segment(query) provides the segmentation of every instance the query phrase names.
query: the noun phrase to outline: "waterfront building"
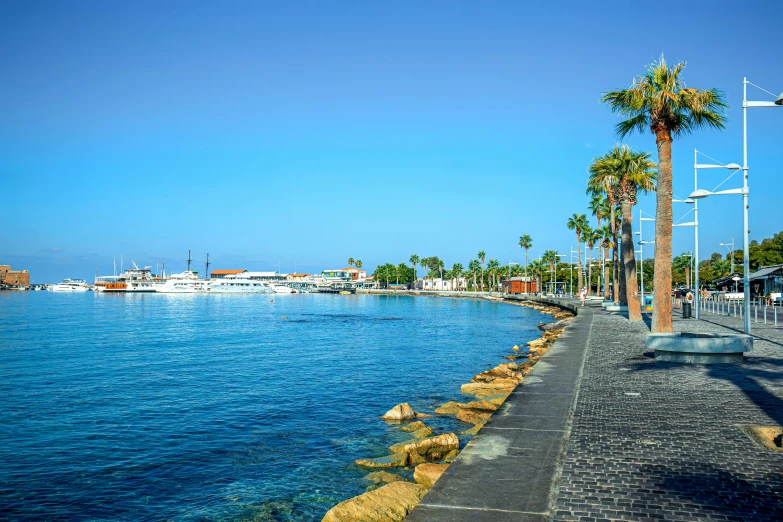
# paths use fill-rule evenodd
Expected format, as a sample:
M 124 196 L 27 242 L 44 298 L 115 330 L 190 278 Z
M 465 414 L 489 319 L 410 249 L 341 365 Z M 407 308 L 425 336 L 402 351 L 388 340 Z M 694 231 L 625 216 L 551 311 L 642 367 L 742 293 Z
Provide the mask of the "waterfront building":
M 211 279 L 220 279 L 224 278 L 229 275 L 235 276 L 239 274 L 246 274 L 248 270 L 240 269 L 222 269 L 218 270 L 213 270 L 210 274 Z
M 519 276 L 506 279 L 502 282 L 502 291 L 507 294 L 536 293 L 538 290 L 535 279 L 531 277 Z
M 783 292 L 783 264 L 764 267 L 760 267 L 757 272 L 750 274 L 750 279 L 752 291 L 756 296 L 771 296 L 775 299 L 780 299 Z
M 288 274 L 282 274 L 277 272 L 269 271 L 258 271 L 256 272 L 244 272 L 242 277 L 247 277 L 251 279 L 256 280 L 264 281 L 272 283 L 278 283 L 282 284 L 286 282 Z
M 11 265 L 0 265 L 0 284 L 15 286 L 23 286 L 25 287 L 30 285 L 30 276 L 28 270 L 16 271 L 12 270 Z
M 294 273 L 292 274 L 287 274 L 285 278 L 287 282 L 303 282 L 311 280 L 312 278 L 311 274 L 300 274 Z
M 448 291 L 461 290 L 465 290 L 468 285 L 468 280 L 464 277 L 453 279 L 443 279 L 439 278 L 429 279 L 418 279 L 414 284 L 414 288 L 418 290 Z

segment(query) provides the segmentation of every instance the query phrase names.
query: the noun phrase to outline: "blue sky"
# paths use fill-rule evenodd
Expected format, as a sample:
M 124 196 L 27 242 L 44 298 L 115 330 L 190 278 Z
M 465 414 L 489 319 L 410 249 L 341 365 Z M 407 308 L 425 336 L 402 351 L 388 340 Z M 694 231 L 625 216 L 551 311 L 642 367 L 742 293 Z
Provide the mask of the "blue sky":
M 782 41 L 774 3 L 716 2 L 708 9 L 653 10 L 643 4 L 553 3 L 532 7 L 521 2 L 369 2 L 292 2 L 164 3 L 7 2 L 0 6 L 0 171 L 3 189 L 0 261 L 30 270 L 36 283 L 112 272 L 112 257 L 153 265 L 164 258 L 168 270 L 183 270 L 189 248 L 200 264 L 208 251 L 214 268 L 274 269 L 308 271 L 343 266 L 350 255 L 366 265 L 405 261 L 414 253 L 466 264 L 482 249 L 501 262 L 524 260 L 516 241 L 525 232 L 535 239 L 531 257 L 549 248 L 567 252 L 576 240 L 564 224 L 571 213 L 586 212 L 585 182 L 587 165 L 617 142 L 612 128 L 618 119 L 597 101 L 602 91 L 624 88 L 663 52 L 669 61 L 688 60 L 684 78 L 691 87 L 723 89 L 731 106 L 725 132 L 703 131 L 674 143 L 675 193 L 684 197 L 692 190 L 694 147 L 725 163 L 742 161 L 742 77 L 776 93 L 783 91 L 783 72 L 778 56 Z M 751 237 L 759 240 L 780 230 L 783 109 L 749 110 Z M 705 199 L 701 211 L 701 250 L 705 257 L 733 238 L 741 245 L 741 201 L 737 196 Z M 692 228 L 675 229 L 675 253 L 692 249 Z M 624 140 L 633 147 L 655 152 L 654 136 L 645 133 Z M 705 189 L 720 183 L 716 171 L 703 171 Z M 654 214 L 654 198 L 642 198 L 638 208 Z M 772 98 L 751 88 L 753 100 Z

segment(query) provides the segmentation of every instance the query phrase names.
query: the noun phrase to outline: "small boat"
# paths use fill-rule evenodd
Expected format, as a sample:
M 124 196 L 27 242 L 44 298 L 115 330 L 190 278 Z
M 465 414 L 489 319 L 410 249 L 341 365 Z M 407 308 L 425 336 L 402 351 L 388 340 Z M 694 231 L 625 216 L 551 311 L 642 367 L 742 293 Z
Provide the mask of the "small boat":
M 294 293 L 293 289 L 290 287 L 286 285 L 282 284 L 277 284 L 272 287 L 275 293 L 282 294 L 289 294 Z
M 86 292 L 92 289 L 84 280 L 66 278 L 60 283 L 52 285 L 51 291 L 56 292 Z

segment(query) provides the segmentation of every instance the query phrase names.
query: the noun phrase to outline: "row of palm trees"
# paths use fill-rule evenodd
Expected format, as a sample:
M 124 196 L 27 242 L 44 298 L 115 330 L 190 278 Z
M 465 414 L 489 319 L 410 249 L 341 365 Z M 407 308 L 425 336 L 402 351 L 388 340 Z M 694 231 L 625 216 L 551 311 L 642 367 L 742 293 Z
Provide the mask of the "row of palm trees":
M 672 188 L 673 180 L 671 154 L 673 140 L 701 128 L 724 129 L 726 120 L 725 113 L 727 105 L 721 92 L 715 89 L 703 90 L 686 86 L 680 75 L 686 65 L 683 61 L 670 68 L 662 55 L 659 60 L 650 64 L 642 75 L 635 78 L 630 88 L 602 93 L 601 101 L 623 118 L 615 127 L 616 134 L 621 139 L 635 132 L 651 132 L 655 137 L 658 160 L 657 164 L 649 159 L 651 154 L 633 150 L 625 145 L 617 145 L 603 156 L 594 160 L 589 169 L 588 194 L 600 198 L 591 209 L 600 208 L 603 217 L 608 204 L 614 270 L 612 280 L 615 299 L 628 306 L 630 320 L 641 320 L 640 304 L 637 292 L 636 267 L 632 237 L 632 207 L 636 204 L 638 192 L 656 191 L 654 286 L 655 290 L 652 329 L 654 333 L 672 331 L 672 311 L 669 291 L 672 287 Z M 578 244 L 585 230 L 582 215 L 574 215 L 568 222 L 568 227 L 576 232 Z M 621 213 L 619 232 L 615 218 L 618 205 Z M 618 231 L 620 235 L 620 260 L 617 253 Z M 582 270 L 580 260 L 580 288 Z
M 350 268 L 351 267 L 355 266 L 358 270 L 359 268 L 360 270 L 363 265 L 362 261 L 360 260 L 354 260 L 354 258 L 350 257 L 349 257 L 347 261 Z

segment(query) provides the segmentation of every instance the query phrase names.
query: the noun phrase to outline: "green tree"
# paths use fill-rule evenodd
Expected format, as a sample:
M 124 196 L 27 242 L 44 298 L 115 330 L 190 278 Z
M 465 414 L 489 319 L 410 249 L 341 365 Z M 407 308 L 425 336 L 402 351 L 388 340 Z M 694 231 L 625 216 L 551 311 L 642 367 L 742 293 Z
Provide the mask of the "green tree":
M 463 265 L 459 263 L 454 263 L 452 267 L 452 275 L 454 282 L 452 289 L 459 290 L 459 280 L 462 276 L 462 273 L 464 269 Z
M 363 265 L 361 260 L 356 260 L 355 263 L 356 268 L 361 269 Z
M 612 264 L 612 275 L 614 302 L 618 305 L 621 301 L 620 295 L 625 295 L 623 283 L 621 288 L 621 281 L 618 261 L 619 257 L 617 236 L 619 228 L 616 218 L 616 195 L 615 188 L 619 180 L 619 173 L 603 158 L 595 158 L 588 170 L 589 174 L 587 193 L 594 195 L 605 195 L 608 203 L 609 211 L 609 224 L 612 236 L 613 255 Z
M 419 256 L 415 254 L 414 254 L 410 256 L 409 262 L 413 265 L 414 279 L 415 280 L 416 278 L 416 267 L 420 260 Z
M 536 281 L 536 292 L 541 293 L 542 291 L 542 278 L 547 266 L 545 262 L 541 260 L 535 259 L 530 263 L 529 269 L 531 274 L 535 277 Z
M 580 290 L 583 286 L 583 269 L 581 259 L 581 238 L 582 232 L 587 224 L 587 219 L 585 214 L 575 214 L 567 220 L 567 226 L 569 230 L 574 230 L 577 238 L 578 254 L 578 284 Z
M 477 255 L 479 261 L 481 265 L 481 290 L 483 293 L 484 289 L 484 266 L 486 255 L 484 251 L 480 250 Z
M 629 89 L 602 93 L 601 101 L 608 104 L 611 110 L 627 118 L 617 124 L 616 133 L 622 138 L 636 131 L 642 133 L 649 129 L 655 136 L 658 156 L 658 185 L 657 190 L 655 268 L 655 300 L 653 312 L 652 329 L 653 333 L 672 332 L 671 302 L 668 291 L 671 287 L 672 235 L 672 140 L 703 127 L 721 129 L 725 128 L 725 112 L 727 107 L 722 93 L 716 89 L 702 90 L 686 86 L 680 76 L 685 66 L 683 61 L 670 68 L 662 55 L 660 59 L 648 66 L 644 74 L 636 78 Z
M 527 278 L 528 255 L 528 251 L 533 245 L 532 239 L 529 235 L 525 234 L 520 237 L 518 245 L 525 250 L 525 275 Z
M 354 264 L 354 259 L 351 257 L 349 257 L 348 260 L 349 267 L 353 266 Z
M 477 287 L 477 273 L 481 266 L 478 260 L 471 260 L 468 265 L 469 270 L 472 272 L 473 278 L 473 290 L 476 291 Z
M 491 259 L 488 263 L 487 267 L 492 281 L 492 285 L 490 291 L 497 291 L 497 272 L 500 266 L 499 262 L 495 259 Z
M 547 266 L 550 273 L 550 283 L 552 283 L 556 274 L 556 265 L 559 260 L 557 252 L 553 250 L 546 250 L 543 254 L 541 258 L 541 262 Z M 551 288 L 550 284 L 550 290 L 555 290 Z

